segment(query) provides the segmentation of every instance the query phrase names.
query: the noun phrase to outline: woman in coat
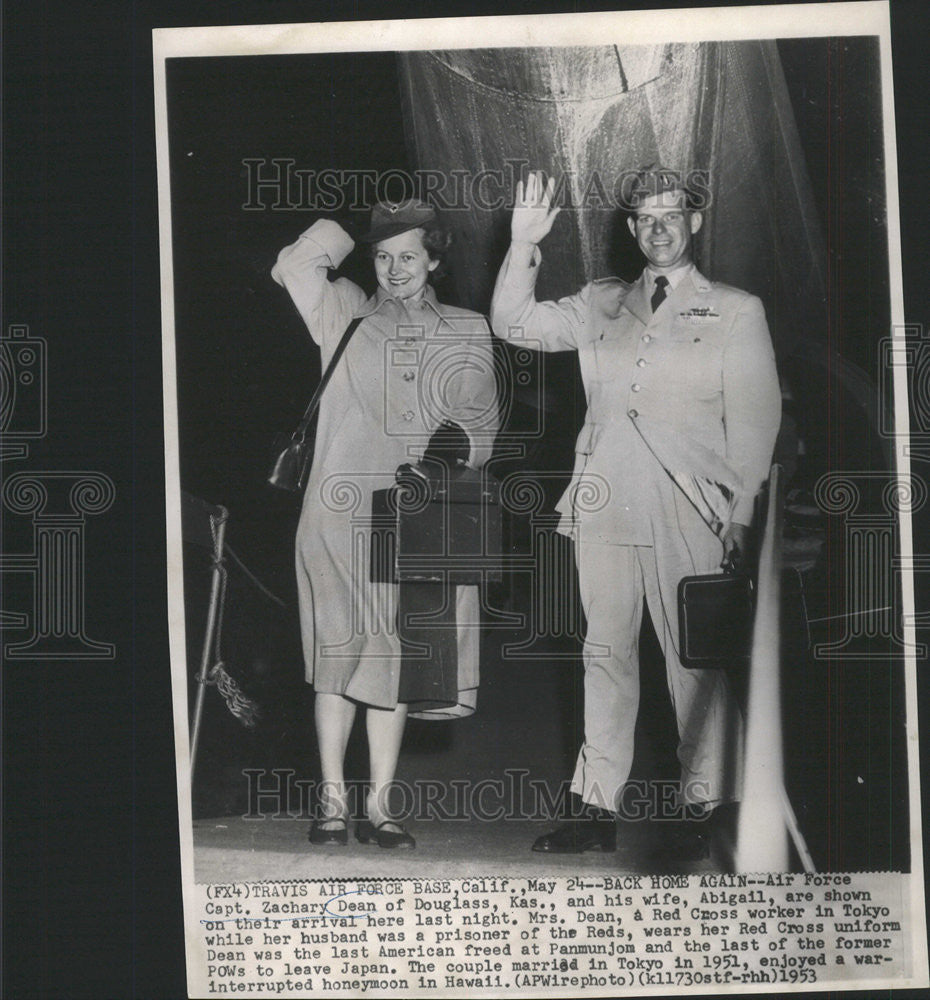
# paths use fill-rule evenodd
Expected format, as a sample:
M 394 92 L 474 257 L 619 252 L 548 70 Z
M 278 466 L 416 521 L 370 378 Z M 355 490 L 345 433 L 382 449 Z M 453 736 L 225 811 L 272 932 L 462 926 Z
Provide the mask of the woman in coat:
M 413 837 L 390 815 L 388 800 L 409 706 L 397 700 L 401 658 L 397 626 L 397 584 L 369 582 L 371 493 L 393 486 L 397 467 L 421 459 L 435 433 L 459 444 L 458 459 L 477 469 L 489 458 L 498 415 L 489 330 L 482 316 L 439 303 L 429 281 L 450 241 L 431 207 L 419 201 L 379 204 L 373 209 L 370 230 L 361 240 L 370 245 L 378 287 L 371 298 L 345 277 L 330 281 L 327 272 L 340 266 L 355 244 L 335 221 L 319 220 L 279 255 L 272 277 L 286 288 L 320 349 L 324 370 L 352 318 L 362 317 L 322 396 L 312 465 L 297 534 L 296 560 L 306 678 L 315 688 L 315 720 L 322 767 L 321 816 L 310 829 L 313 844 L 347 844 L 348 803 L 343 761 L 357 706 L 365 706 L 370 758 L 370 788 L 366 804 L 367 819 L 357 827 L 357 839 L 384 847 L 414 847 Z M 474 709 L 478 677 L 478 588 L 456 588 L 459 703 L 441 708 L 438 717 L 470 714 Z

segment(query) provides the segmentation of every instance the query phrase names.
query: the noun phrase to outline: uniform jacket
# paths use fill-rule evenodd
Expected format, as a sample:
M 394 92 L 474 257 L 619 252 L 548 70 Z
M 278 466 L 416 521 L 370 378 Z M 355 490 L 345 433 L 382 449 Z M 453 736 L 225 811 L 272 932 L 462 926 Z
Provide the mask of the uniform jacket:
M 536 302 L 534 292 L 541 257 L 526 244 L 513 244 L 498 277 L 491 308 L 492 327 L 496 336 L 545 351 L 577 350 L 587 401 L 586 420 L 577 440 L 573 480 L 559 504 L 563 531 L 579 520 L 600 541 L 648 544 L 652 531 L 649 520 L 655 477 L 671 475 L 713 529 L 720 532 L 728 520 L 750 524 L 755 497 L 767 475 L 780 420 L 781 400 L 771 341 L 760 299 L 745 292 L 709 280 L 692 267 L 654 315 L 645 293 L 643 275 L 631 285 L 615 278 L 589 283 L 578 294 L 553 302 Z

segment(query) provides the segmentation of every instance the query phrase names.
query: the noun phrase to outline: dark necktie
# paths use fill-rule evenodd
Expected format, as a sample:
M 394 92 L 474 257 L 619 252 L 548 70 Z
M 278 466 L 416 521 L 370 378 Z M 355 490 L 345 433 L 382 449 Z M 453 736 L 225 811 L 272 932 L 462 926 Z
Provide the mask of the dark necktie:
M 652 311 L 655 312 L 666 298 L 667 294 L 666 289 L 670 280 L 664 275 L 660 275 L 655 278 L 655 289 L 651 299 L 651 303 Z

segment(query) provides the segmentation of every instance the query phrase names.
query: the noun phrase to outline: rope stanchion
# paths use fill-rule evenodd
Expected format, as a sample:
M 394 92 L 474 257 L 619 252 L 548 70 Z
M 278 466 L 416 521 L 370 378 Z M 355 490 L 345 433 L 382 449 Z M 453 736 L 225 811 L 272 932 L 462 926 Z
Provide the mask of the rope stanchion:
M 182 491 L 182 524 L 184 540 L 210 551 L 211 588 L 199 668 L 195 676 L 197 691 L 191 726 L 190 747 L 191 775 L 193 780 L 199 743 L 206 688 L 215 685 L 230 713 L 247 728 L 254 728 L 262 716 L 258 704 L 246 695 L 237 681 L 226 669 L 223 651 L 223 630 L 228 580 L 227 555 L 234 562 L 265 596 L 281 607 L 286 607 L 285 603 L 260 582 L 226 543 L 225 537 L 229 514 L 226 508 L 213 505 Z
M 224 663 L 220 660 L 214 664 L 207 682 L 215 685 L 223 698 L 231 714 L 238 719 L 246 728 L 254 728 L 259 720 L 261 715 L 258 705 L 243 692 L 238 683 L 225 669 Z
M 215 643 L 216 629 L 225 593 L 225 568 L 222 563 L 223 544 L 229 511 L 222 507 L 211 507 L 185 494 L 184 512 L 187 516 L 184 533 L 193 537 L 198 535 L 200 527 L 199 519 L 207 512 L 213 547 L 213 567 L 210 597 L 200 667 L 196 679 L 198 687 L 193 716 L 190 743 L 191 780 L 194 776 L 206 688 L 209 683 L 210 672 L 209 667 Z

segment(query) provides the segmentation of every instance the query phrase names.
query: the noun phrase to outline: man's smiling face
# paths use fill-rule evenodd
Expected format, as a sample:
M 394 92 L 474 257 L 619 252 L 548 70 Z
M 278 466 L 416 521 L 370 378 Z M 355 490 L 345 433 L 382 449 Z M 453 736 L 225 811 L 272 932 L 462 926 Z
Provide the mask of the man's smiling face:
M 692 236 L 701 227 L 702 213 L 687 210 L 685 191 L 677 190 L 644 197 L 636 207 L 634 217 L 628 219 L 629 228 L 644 255 L 653 269 L 661 273 L 668 272 L 691 263 L 692 257 Z

